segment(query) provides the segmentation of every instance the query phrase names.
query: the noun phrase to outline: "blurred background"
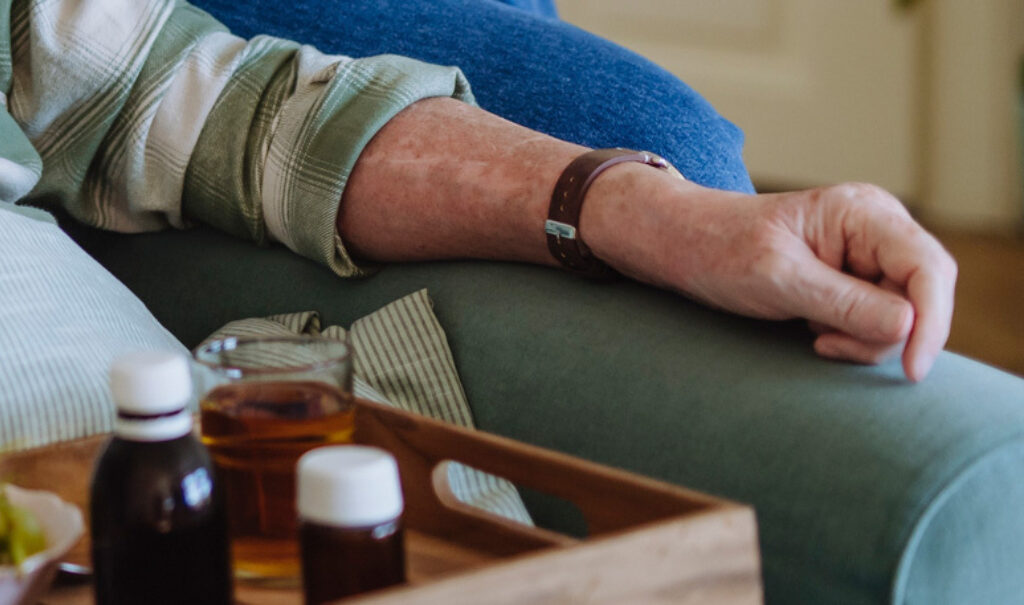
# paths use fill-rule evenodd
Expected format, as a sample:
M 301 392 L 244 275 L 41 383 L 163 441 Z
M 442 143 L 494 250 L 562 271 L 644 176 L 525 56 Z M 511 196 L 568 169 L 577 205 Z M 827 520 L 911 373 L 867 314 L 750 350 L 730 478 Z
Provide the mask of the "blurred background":
M 747 134 L 745 157 L 756 186 L 763 191 L 793 189 L 850 180 L 874 182 L 895 193 L 958 259 L 960 274 L 950 349 L 1024 375 L 1024 27 L 1024 0 L 600 0 L 557 0 L 561 18 L 643 54 L 690 84 Z

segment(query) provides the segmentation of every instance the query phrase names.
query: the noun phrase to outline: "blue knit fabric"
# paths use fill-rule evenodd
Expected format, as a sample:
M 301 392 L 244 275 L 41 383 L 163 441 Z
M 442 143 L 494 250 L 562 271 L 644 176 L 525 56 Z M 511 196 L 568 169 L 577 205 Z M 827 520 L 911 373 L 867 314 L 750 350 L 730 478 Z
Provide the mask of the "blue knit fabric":
M 540 16 L 552 18 L 557 18 L 558 16 L 554 0 L 493 0 L 507 5 L 517 7 Z
M 457 65 L 467 74 L 480 106 L 510 120 L 557 137 L 593 147 L 620 146 L 654 151 L 667 157 L 692 181 L 717 188 L 753 191 L 741 154 L 743 139 L 741 131 L 723 118 L 686 84 L 640 56 L 558 20 L 551 0 L 508 0 L 508 5 L 494 0 L 378 0 L 370 3 L 347 0 L 294 0 L 285 11 L 277 0 L 198 0 L 194 3 L 217 17 L 238 35 L 270 34 L 317 46 L 322 51 L 356 56 L 395 53 L 435 63 Z

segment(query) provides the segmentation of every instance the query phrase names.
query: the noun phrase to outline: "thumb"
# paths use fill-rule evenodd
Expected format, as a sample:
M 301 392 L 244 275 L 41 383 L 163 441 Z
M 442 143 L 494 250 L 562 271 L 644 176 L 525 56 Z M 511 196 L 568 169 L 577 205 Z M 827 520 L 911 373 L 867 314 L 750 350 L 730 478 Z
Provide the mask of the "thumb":
M 826 325 L 861 340 L 880 343 L 896 343 L 908 338 L 913 322 L 914 310 L 909 301 L 895 293 L 871 283 L 834 269 L 815 258 L 800 268 L 798 285 L 794 290 L 795 313 L 811 321 Z

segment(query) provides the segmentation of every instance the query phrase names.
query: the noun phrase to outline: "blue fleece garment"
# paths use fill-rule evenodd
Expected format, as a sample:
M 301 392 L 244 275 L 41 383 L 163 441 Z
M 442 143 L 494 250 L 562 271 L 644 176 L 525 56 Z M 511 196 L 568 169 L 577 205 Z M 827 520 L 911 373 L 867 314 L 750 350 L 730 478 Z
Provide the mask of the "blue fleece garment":
M 743 134 L 686 84 L 637 54 L 558 20 L 551 0 L 429 0 L 378 0 L 370 3 L 347 0 L 294 0 L 285 11 L 276 0 L 198 0 L 193 3 L 214 15 L 238 35 L 248 37 L 265 33 L 317 46 L 321 51 L 359 57 L 384 53 L 400 54 L 435 63 L 457 65 L 467 74 L 480 106 L 507 119 L 563 139 L 593 147 L 625 147 L 650 150 L 667 157 L 689 179 L 711 187 L 751 192 L 753 188 L 742 160 Z

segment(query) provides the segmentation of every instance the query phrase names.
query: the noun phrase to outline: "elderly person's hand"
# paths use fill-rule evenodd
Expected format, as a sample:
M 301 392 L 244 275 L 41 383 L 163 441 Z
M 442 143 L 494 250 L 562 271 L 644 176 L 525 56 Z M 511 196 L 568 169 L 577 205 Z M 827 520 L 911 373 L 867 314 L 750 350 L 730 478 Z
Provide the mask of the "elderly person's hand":
M 913 220 L 900 202 L 879 187 L 862 184 L 846 184 L 806 191 L 753 196 L 721 192 L 678 181 L 669 192 L 666 181 L 659 190 L 651 189 L 640 203 L 608 203 L 585 207 L 580 229 L 595 252 L 619 271 L 641 280 L 678 291 L 710 305 L 749 316 L 772 319 L 806 318 L 818 334 L 814 349 L 822 356 L 874 364 L 902 351 L 906 376 L 917 382 L 927 374 L 947 339 L 952 315 L 956 264 L 939 243 Z M 606 183 L 595 199 L 628 200 L 628 189 L 643 188 L 637 181 L 610 192 L 615 185 Z M 650 169 L 644 177 L 634 168 L 634 178 L 651 179 Z
M 774 319 L 806 318 L 819 334 L 814 347 L 823 356 L 873 364 L 902 349 L 905 372 L 914 381 L 923 379 L 948 337 L 957 267 L 941 245 L 914 222 L 896 198 L 871 185 L 849 184 L 808 191 L 766 195 L 748 195 L 705 188 L 649 166 L 629 161 L 601 173 L 587 193 L 580 217 L 579 234 L 595 256 L 626 275 L 744 315 Z M 524 128 L 448 98 L 421 100 L 391 120 L 366 147 L 350 178 L 336 223 L 353 254 L 382 262 L 466 257 L 516 260 L 559 266 L 549 251 L 544 230 L 553 187 L 563 169 L 586 149 Z

